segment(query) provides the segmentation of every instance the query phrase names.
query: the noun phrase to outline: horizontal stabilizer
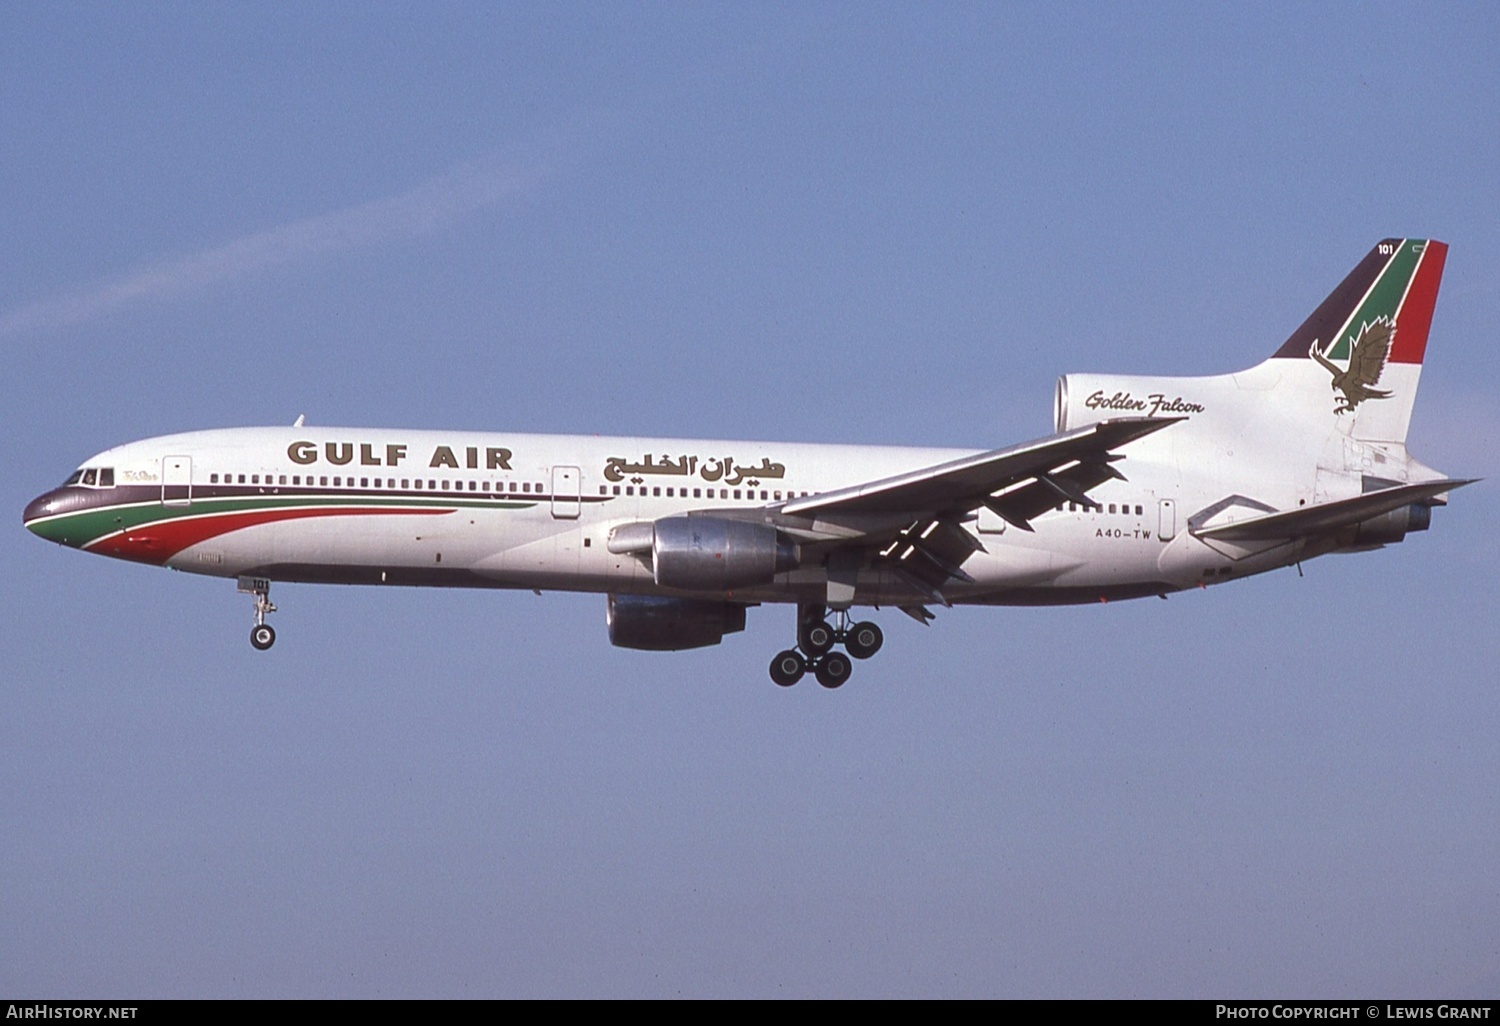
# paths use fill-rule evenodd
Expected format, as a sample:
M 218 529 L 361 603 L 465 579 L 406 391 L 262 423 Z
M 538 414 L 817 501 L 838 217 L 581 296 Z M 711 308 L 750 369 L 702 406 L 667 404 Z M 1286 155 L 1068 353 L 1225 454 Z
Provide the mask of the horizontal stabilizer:
M 1352 526 L 1410 504 L 1421 502 L 1473 482 L 1469 480 L 1446 479 L 1398 486 L 1345 499 L 1273 513 L 1247 520 L 1192 530 L 1193 534 L 1201 538 L 1228 541 L 1260 541 L 1285 539 L 1323 534 Z

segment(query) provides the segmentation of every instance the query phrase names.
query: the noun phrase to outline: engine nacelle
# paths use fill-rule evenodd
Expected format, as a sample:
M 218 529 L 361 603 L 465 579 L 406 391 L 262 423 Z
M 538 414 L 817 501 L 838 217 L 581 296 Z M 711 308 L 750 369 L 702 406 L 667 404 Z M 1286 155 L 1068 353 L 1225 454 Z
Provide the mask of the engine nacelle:
M 652 550 L 654 580 L 659 586 L 698 591 L 726 591 L 734 588 L 769 583 L 777 574 L 795 568 L 799 558 L 796 544 L 769 525 L 707 516 L 683 515 L 655 520 Z
M 674 651 L 720 644 L 725 634 L 743 631 L 746 623 L 746 606 L 742 604 L 670 597 L 608 594 L 607 611 L 608 632 L 611 643 L 617 647 L 655 651 Z
M 1425 531 L 1431 526 L 1431 505 L 1419 503 L 1398 508 L 1361 522 L 1356 529 L 1356 544 L 1360 546 L 1392 544 L 1402 541 L 1408 532 Z

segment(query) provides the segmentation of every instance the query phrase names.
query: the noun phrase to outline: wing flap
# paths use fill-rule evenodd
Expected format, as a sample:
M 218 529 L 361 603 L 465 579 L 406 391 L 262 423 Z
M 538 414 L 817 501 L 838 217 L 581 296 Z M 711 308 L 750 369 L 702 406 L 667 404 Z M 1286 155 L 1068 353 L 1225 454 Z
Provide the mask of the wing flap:
M 941 588 L 951 579 L 973 582 L 973 578 L 962 568 L 962 564 L 975 552 L 982 548 L 982 544 L 959 524 L 941 520 L 914 523 L 899 533 L 895 539 L 880 552 L 880 559 L 908 579 L 917 582 L 932 598 L 946 602 L 941 595 Z
M 1032 530 L 1029 521 L 1058 505 L 1059 500 L 1076 502 L 1085 507 L 1099 506 L 1086 495 L 1087 491 L 1113 478 L 1122 480 L 1124 476 L 1107 461 L 1090 461 L 1053 471 L 985 501 L 985 505 L 1006 521 L 1024 530 Z

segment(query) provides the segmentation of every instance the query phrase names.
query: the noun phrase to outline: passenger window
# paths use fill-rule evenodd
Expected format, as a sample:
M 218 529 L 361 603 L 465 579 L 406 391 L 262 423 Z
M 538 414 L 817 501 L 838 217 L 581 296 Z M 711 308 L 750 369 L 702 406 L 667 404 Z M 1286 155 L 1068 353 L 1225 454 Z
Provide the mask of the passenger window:
M 242 484 L 246 483 L 246 476 L 243 474 L 238 474 L 238 483 Z
M 658 487 L 653 487 L 652 492 L 654 497 L 661 497 L 661 489 L 658 485 Z
M 618 496 L 621 494 L 621 490 L 620 486 L 616 485 L 612 488 L 613 495 Z
M 634 486 L 626 486 L 626 496 L 634 496 Z
M 218 484 L 219 475 L 216 473 L 212 473 L 210 476 L 210 484 Z
M 319 480 L 321 487 L 326 487 L 328 484 L 328 476 L 321 476 Z
M 693 488 L 693 498 L 701 498 L 701 488 Z

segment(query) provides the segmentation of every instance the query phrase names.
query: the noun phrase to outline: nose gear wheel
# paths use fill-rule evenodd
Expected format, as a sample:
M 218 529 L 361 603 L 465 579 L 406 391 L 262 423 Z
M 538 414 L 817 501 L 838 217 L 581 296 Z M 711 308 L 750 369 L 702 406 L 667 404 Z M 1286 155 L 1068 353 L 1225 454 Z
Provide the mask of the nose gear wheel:
M 251 631 L 250 640 L 253 647 L 260 651 L 268 650 L 273 646 L 276 636 L 275 630 L 265 621 L 267 615 L 276 611 L 276 607 L 269 599 L 270 580 L 263 578 L 241 577 L 238 581 L 238 591 L 253 595 L 255 599 L 255 623 Z

